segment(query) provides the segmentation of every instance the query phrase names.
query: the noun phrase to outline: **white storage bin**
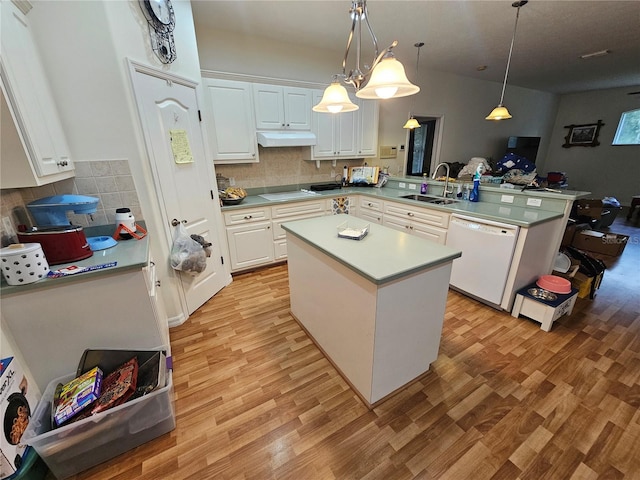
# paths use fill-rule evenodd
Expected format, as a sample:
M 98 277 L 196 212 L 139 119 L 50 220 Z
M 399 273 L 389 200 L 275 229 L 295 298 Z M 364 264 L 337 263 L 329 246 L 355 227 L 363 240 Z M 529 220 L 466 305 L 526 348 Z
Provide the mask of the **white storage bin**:
M 2 274 L 8 284 L 13 286 L 33 283 L 41 279 L 46 278 L 49 271 L 49 266 L 40 243 L 25 243 L 21 244 L 13 244 L 1 249 L 0 250 L 0 262 Z
M 57 383 L 66 383 L 76 377 L 75 373 L 56 379 L 49 383 L 36 409 L 22 438 L 23 442 L 33 447 L 58 480 L 67 478 L 119 455 L 170 431 L 175 428 L 175 413 L 173 403 L 172 373 L 168 372 L 166 386 L 134 400 L 66 426 L 51 430 L 51 405 Z

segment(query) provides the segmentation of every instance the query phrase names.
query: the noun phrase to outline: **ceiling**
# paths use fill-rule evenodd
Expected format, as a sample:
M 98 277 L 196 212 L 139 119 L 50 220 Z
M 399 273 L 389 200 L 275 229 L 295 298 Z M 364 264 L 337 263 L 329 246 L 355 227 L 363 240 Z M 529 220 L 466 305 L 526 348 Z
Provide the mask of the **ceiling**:
M 521 9 L 508 80 L 508 84 L 560 94 L 609 88 L 640 86 L 640 2 L 608 0 L 531 0 Z M 394 50 L 397 58 L 404 64 L 410 79 L 415 77 L 418 50 L 414 45 L 418 42 L 424 42 L 419 55 L 419 75 L 425 75 L 430 69 L 498 82 L 503 81 L 517 10 L 511 6 L 512 1 L 494 0 L 369 0 L 367 4 L 370 22 L 381 50 L 396 40 L 400 43 Z M 274 0 L 238 1 L 191 0 L 196 30 L 207 28 L 239 32 L 247 35 L 335 51 L 336 65 L 340 68 L 351 23 L 349 16 L 350 0 L 302 0 L 294 1 Z M 363 61 L 369 62 L 373 54 L 372 45 L 367 32 L 363 29 Z M 610 55 L 581 60 L 580 55 L 610 49 Z M 480 72 L 478 66 L 487 66 Z

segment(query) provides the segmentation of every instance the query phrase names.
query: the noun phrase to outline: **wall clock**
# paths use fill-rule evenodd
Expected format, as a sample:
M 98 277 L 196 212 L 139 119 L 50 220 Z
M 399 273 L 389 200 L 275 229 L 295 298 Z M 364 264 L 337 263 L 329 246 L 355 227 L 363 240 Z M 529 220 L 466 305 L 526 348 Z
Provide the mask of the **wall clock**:
M 149 31 L 152 49 L 161 62 L 167 64 L 171 63 L 177 58 L 173 33 L 175 26 L 175 14 L 170 0 L 139 0 L 140 6 L 149 25 Z

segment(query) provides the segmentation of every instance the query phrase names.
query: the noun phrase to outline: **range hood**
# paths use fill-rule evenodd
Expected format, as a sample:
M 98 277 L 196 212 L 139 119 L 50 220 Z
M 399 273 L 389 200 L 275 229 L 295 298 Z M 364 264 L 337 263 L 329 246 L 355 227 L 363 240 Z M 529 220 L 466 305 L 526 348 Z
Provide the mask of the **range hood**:
M 310 132 L 296 131 L 259 131 L 257 134 L 257 140 L 260 145 L 264 147 L 281 147 L 304 146 L 311 146 L 316 145 L 316 135 Z

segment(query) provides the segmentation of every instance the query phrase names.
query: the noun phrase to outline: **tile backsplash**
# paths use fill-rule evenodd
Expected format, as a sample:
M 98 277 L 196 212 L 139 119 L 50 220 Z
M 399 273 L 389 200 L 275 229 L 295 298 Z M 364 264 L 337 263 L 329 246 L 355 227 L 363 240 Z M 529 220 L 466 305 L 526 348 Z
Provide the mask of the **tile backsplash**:
M 340 182 L 342 176 L 343 166 L 355 166 L 364 164 L 363 159 L 337 159 L 335 167 L 330 160 L 322 160 L 318 169 L 315 161 L 306 160 L 310 155 L 310 147 L 273 147 L 267 148 L 259 147 L 259 162 L 246 164 L 215 164 L 216 173 L 228 178 L 233 178 L 237 186 L 245 188 L 271 187 L 275 186 L 314 183 L 327 183 L 335 180 Z M 377 159 L 367 159 L 372 164 L 376 163 Z
M 100 198 L 97 210 L 93 215 L 68 213 L 68 218 L 72 224 L 86 227 L 104 225 L 115 224 L 115 212 L 117 208 L 129 207 L 137 221 L 142 220 L 142 214 L 136 190 L 127 160 L 110 160 L 106 161 L 75 161 L 75 177 L 48 185 L 27 188 L 2 190 L 0 198 L 0 211 L 2 218 L 0 225 L 2 246 L 12 243 L 11 233 L 8 228 L 6 218 L 10 219 L 14 232 L 19 224 L 32 225 L 33 221 L 25 205 L 40 198 L 56 195 L 71 194 L 83 195 Z

